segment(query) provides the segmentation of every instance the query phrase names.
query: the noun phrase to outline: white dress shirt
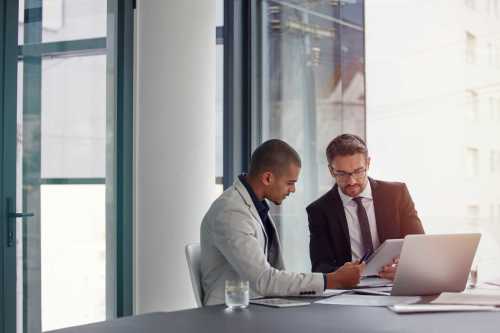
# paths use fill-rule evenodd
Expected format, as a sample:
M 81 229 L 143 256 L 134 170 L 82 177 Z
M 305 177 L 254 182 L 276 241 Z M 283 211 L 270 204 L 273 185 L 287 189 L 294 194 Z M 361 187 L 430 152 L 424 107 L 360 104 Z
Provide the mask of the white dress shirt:
M 344 207 L 350 238 L 352 258 L 354 260 L 358 260 L 362 258 L 365 253 L 364 252 L 362 240 L 362 236 L 357 214 L 357 205 L 353 198 L 343 193 L 338 186 L 338 191 Z M 374 250 L 379 247 L 380 243 L 377 231 L 375 213 L 371 188 L 369 181 L 368 180 L 366 188 L 357 196 L 362 198 L 362 203 L 366 211 L 368 218 Z

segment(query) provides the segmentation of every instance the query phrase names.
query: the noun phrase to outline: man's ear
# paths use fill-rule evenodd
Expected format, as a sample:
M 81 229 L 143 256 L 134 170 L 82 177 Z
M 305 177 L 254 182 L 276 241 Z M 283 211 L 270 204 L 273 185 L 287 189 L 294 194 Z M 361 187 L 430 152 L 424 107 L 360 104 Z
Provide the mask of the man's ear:
M 330 173 L 333 178 L 335 178 L 334 170 L 332 166 L 330 165 L 332 164 L 328 164 L 328 168 Z
M 368 155 L 367 158 L 366 163 L 367 161 L 366 166 L 367 164 L 366 169 L 369 170 L 370 164 L 371 159 L 370 158 Z
M 268 186 L 272 184 L 274 180 L 274 176 L 271 171 L 267 171 L 261 174 L 261 181 L 263 185 Z

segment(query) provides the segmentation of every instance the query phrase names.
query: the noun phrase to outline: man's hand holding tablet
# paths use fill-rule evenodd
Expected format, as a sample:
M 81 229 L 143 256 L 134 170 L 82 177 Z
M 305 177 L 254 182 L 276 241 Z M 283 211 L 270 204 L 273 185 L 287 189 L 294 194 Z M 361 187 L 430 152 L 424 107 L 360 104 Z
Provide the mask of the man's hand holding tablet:
M 373 254 L 366 259 L 366 268 L 364 272 L 363 271 L 363 276 L 377 276 L 381 278 L 392 280 L 394 279 L 397 266 L 398 260 L 401 250 L 403 243 L 403 239 L 387 239 L 382 245 L 377 248 Z
M 393 263 L 391 264 L 385 265 L 378 275 L 380 278 L 387 279 L 393 281 L 396 273 L 397 267 L 399 261 L 399 257 L 393 259 Z

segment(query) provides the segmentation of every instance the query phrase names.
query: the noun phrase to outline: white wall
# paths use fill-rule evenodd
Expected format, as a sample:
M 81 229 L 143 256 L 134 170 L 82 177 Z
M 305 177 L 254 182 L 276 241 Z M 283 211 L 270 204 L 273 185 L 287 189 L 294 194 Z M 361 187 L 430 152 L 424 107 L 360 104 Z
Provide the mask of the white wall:
M 135 178 L 135 313 L 176 310 L 195 306 L 184 253 L 184 245 L 189 242 L 199 241 L 199 226 L 202 218 L 216 194 L 215 173 L 215 1 L 179 0 L 139 0 L 137 4 L 136 20 L 136 89 Z

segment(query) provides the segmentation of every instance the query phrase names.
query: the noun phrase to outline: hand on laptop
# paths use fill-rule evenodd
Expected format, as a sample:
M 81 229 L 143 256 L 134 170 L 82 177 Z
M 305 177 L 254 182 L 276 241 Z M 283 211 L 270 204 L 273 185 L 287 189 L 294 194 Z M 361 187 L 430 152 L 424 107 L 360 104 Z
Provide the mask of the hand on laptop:
M 399 262 L 399 258 L 394 258 L 393 261 L 393 263 L 386 265 L 383 267 L 382 271 L 379 272 L 378 276 L 381 278 L 391 280 L 391 281 L 394 280 L 397 268 L 398 262 Z
M 327 289 L 342 289 L 347 288 L 347 289 L 355 287 L 360 281 L 361 275 L 365 265 L 364 263 L 356 263 L 348 262 L 339 268 L 335 272 L 327 274 Z

